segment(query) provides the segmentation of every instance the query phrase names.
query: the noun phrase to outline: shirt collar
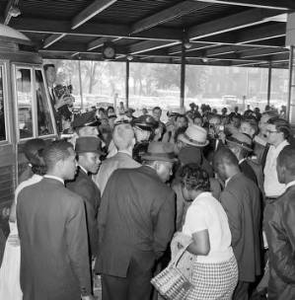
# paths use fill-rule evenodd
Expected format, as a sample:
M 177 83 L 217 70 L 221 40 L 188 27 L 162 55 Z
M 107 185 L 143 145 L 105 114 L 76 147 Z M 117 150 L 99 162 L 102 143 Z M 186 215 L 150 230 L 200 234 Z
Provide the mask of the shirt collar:
M 287 184 L 286 183 L 285 190 L 286 190 L 290 187 L 295 185 L 295 180 L 292 181 Z
M 244 161 L 247 159 L 245 158 L 244 158 L 239 161 L 239 165 Z
M 44 178 L 54 179 L 55 180 L 60 181 L 64 186 L 64 180 L 62 178 L 55 176 L 46 174 L 45 176 L 44 174 Z
M 83 166 L 79 165 L 78 165 L 81 170 L 85 173 L 88 174 L 88 172 Z
M 270 146 L 274 149 L 275 149 L 275 151 L 279 153 L 285 146 L 289 145 L 289 142 L 286 140 L 285 140 L 282 142 L 276 147 L 273 145 Z
M 226 187 L 228 183 L 231 179 L 233 177 L 229 177 L 229 178 L 225 180 L 225 187 Z
M 132 153 L 130 151 L 126 150 L 118 150 L 118 153 L 122 153 L 126 154 L 130 156 L 132 156 Z

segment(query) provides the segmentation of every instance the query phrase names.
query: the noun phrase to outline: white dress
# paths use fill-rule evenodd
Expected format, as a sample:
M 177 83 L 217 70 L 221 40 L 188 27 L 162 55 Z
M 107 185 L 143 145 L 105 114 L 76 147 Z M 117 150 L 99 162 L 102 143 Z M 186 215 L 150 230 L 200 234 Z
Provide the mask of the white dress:
M 22 300 L 22 291 L 21 291 L 19 278 L 20 276 L 20 246 L 13 245 L 10 241 L 13 239 L 18 238 L 18 233 L 17 222 L 13 223 L 9 222 L 10 229 L 10 233 L 7 239 L 4 252 L 2 263 L 0 270 L 0 299 L 11 300 Z M 28 186 L 36 183 L 40 181 L 43 177 L 39 175 L 34 174 L 31 178 L 21 183 L 17 188 L 15 192 L 15 202 L 17 205 L 17 198 L 20 191 L 24 188 Z

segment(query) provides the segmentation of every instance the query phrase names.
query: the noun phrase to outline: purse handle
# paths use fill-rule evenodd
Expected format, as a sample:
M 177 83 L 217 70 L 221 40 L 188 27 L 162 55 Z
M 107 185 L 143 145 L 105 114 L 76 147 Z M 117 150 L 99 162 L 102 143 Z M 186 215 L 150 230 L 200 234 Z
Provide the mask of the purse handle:
M 176 267 L 179 261 L 187 249 L 188 247 L 192 242 L 190 241 L 188 244 L 183 247 L 184 248 L 180 250 L 175 257 L 174 260 L 171 261 L 169 265 L 172 267 Z

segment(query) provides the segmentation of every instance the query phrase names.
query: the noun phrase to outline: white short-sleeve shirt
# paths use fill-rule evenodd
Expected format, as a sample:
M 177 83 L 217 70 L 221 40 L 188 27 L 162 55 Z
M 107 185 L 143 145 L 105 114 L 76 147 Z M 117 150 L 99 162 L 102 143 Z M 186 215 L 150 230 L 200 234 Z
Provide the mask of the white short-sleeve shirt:
M 210 248 L 209 254 L 205 256 L 201 255 L 197 256 L 197 262 L 215 263 L 225 261 L 229 259 L 233 256 L 233 251 L 231 245 L 231 233 L 229 227 L 227 216 L 222 206 L 218 200 L 214 198 L 210 192 L 203 192 L 194 200 L 188 209 L 182 231 L 184 234 L 192 236 L 196 232 L 202 231 L 207 229 L 209 234 Z

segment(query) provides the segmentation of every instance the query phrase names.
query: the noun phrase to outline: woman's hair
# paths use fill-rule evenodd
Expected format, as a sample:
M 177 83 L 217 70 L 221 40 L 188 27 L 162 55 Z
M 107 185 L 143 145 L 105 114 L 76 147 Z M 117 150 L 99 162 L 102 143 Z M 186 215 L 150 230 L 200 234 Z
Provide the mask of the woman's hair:
M 43 152 L 46 146 L 46 142 L 42 139 L 35 138 L 37 139 L 28 140 L 24 145 L 24 146 L 23 150 L 25 155 L 29 162 L 32 172 L 36 174 L 43 175 L 46 173 L 46 167 L 45 162 L 43 156 Z
M 197 164 L 193 163 L 189 163 L 180 168 L 179 172 L 179 176 L 181 184 L 185 186 L 188 190 L 193 190 L 210 191 L 210 183 L 208 173 L 204 170 Z

